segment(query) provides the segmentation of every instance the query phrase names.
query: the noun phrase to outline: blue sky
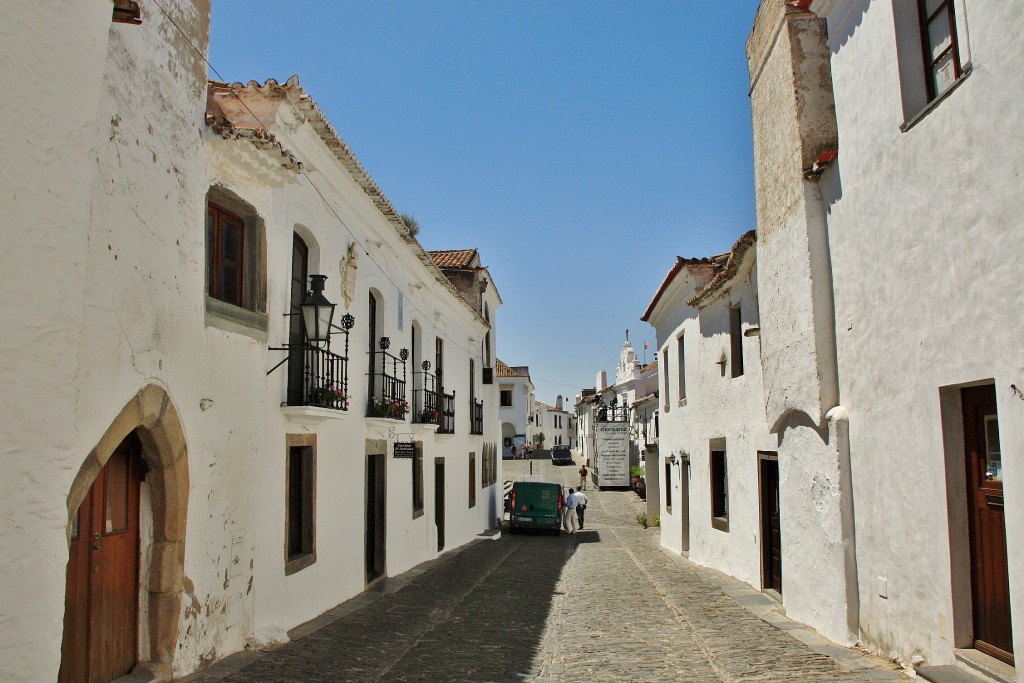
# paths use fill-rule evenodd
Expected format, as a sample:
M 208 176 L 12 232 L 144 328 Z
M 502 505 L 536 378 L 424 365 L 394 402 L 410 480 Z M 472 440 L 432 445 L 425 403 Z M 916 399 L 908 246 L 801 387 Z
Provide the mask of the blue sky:
M 504 300 L 495 324 L 499 358 L 512 365 L 529 365 L 539 400 L 553 404 L 557 394 L 573 397 L 603 369 L 612 379 L 626 328 L 639 355 L 648 341 L 647 360 L 653 360 L 654 330 L 639 320 L 676 256 L 699 257 L 723 252 L 755 223 L 748 77 L 744 47 L 759 0 L 532 1 L 506 2 L 471 1 L 213 0 L 210 62 L 228 81 L 279 79 L 295 74 L 399 211 L 416 216 L 422 227 L 419 239 L 426 249 L 478 248 Z

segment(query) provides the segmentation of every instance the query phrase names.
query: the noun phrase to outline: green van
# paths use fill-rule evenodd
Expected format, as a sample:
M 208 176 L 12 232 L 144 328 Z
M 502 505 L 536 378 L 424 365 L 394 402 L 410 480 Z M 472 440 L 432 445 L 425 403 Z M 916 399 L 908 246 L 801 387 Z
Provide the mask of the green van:
M 510 495 L 510 531 L 521 529 L 548 529 L 558 531 L 561 526 L 564 498 L 562 486 L 557 483 L 542 481 L 522 480 L 514 482 Z

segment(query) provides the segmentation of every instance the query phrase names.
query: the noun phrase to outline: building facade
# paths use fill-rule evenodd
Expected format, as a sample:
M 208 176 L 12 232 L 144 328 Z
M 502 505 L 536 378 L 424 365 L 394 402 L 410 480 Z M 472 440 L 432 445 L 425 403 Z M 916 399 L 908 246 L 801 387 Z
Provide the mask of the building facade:
M 204 55 L 209 28 L 209 4 L 173 0 L 135 15 L 126 1 L 99 0 L 66 7 L 13 9 L 4 20 L 12 27 L 4 75 L 17 105 L 5 111 L 4 176 L 13 191 L 3 207 L 13 226 L 0 268 L 9 291 L 32 295 L 5 299 L 4 311 L 14 323 L 5 334 L 2 375 L 13 393 L 4 400 L 1 494 L 6 503 L 0 570 L 4 579 L 0 679 L 107 680 L 135 668 L 168 680 L 255 642 L 280 640 L 288 629 L 493 527 L 501 514 L 497 389 L 483 380 L 493 350 L 498 291 L 478 267 L 473 300 L 463 295 L 465 282 L 421 248 L 395 210 L 298 81 L 241 84 L 207 83 Z M 329 303 L 338 308 L 331 325 L 303 327 L 303 313 L 325 313 Z M 47 263 L 51 278 L 31 278 L 27 263 Z M 13 70 L 35 54 L 31 76 Z M 97 629 L 93 623 L 119 623 L 123 629 Z
M 849 413 L 859 593 L 860 638 L 874 648 L 895 652 L 905 662 L 951 663 L 959 650 L 976 650 L 1009 663 L 1024 649 L 1024 547 L 1011 541 L 1024 530 L 1024 469 L 1019 467 L 1024 415 L 1019 391 L 1024 373 L 1017 337 L 1022 326 L 1014 311 L 1024 292 L 1019 244 L 1012 232 L 1019 223 L 1019 173 L 1010 169 L 1024 150 L 1024 131 L 1017 125 L 1024 102 L 1019 85 L 1024 46 L 1024 12 L 1004 2 L 951 0 L 947 2 L 818 2 L 807 5 L 814 18 L 789 17 L 804 42 L 813 36 L 824 45 L 830 72 L 838 157 L 803 181 L 821 196 L 814 212 L 825 217 L 833 283 L 838 391 Z M 865 79 L 865 70 L 876 70 L 885 77 Z
M 502 458 L 512 457 L 514 446 L 516 458 L 522 454 L 523 445 L 533 443 L 532 439 L 535 434 L 533 408 L 535 401 L 534 386 L 530 378 L 528 366 L 509 366 L 499 359 L 496 362 L 495 374 L 499 393 L 499 405 L 498 418 L 500 426 Z

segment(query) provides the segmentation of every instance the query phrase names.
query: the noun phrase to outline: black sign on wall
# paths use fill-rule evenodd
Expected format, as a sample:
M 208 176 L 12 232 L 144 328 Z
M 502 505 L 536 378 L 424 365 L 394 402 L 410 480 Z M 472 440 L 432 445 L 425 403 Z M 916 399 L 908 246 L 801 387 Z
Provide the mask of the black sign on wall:
M 416 453 L 414 442 L 395 442 L 393 445 L 393 457 L 398 458 L 414 458 Z

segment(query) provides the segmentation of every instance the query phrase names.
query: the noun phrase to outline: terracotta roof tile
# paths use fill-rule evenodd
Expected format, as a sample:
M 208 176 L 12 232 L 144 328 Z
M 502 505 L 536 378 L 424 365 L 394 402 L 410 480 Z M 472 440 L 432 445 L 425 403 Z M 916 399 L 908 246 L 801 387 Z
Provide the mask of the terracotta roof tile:
M 223 137 L 249 137 L 257 147 L 271 146 L 280 153 L 282 166 L 297 173 L 303 172 L 301 163 L 282 147 L 267 129 L 276 123 L 276 109 L 282 101 L 287 101 L 309 124 L 346 171 L 350 174 L 384 217 L 394 228 L 401 240 L 407 243 L 421 262 L 449 292 L 463 302 L 476 318 L 486 324 L 490 325 L 471 304 L 465 300 L 434 260 L 422 247 L 392 204 L 315 102 L 299 83 L 298 76 L 293 76 L 282 84 L 270 78 L 263 85 L 251 79 L 247 84 L 208 81 L 208 93 L 206 123 L 209 128 Z
M 473 267 L 478 256 L 478 251 L 475 249 L 450 250 L 427 251 L 439 268 L 466 268 Z
M 756 240 L 756 233 L 753 229 L 742 235 L 727 254 L 717 256 L 712 259 L 715 269 L 715 276 L 686 301 L 689 306 L 700 307 L 709 303 L 715 299 L 716 295 L 724 291 L 727 284 L 739 271 L 740 267 L 749 251 L 754 247 Z
M 647 322 L 663 295 L 679 273 L 686 267 L 702 266 L 708 267 L 713 265 L 713 258 L 685 258 L 677 256 L 676 261 L 665 277 L 661 285 L 641 318 L 641 321 Z
M 517 368 L 512 368 L 499 359 L 496 359 L 495 370 L 495 375 L 498 377 L 504 377 L 508 378 L 517 377 L 529 377 L 528 372 L 524 373 Z

